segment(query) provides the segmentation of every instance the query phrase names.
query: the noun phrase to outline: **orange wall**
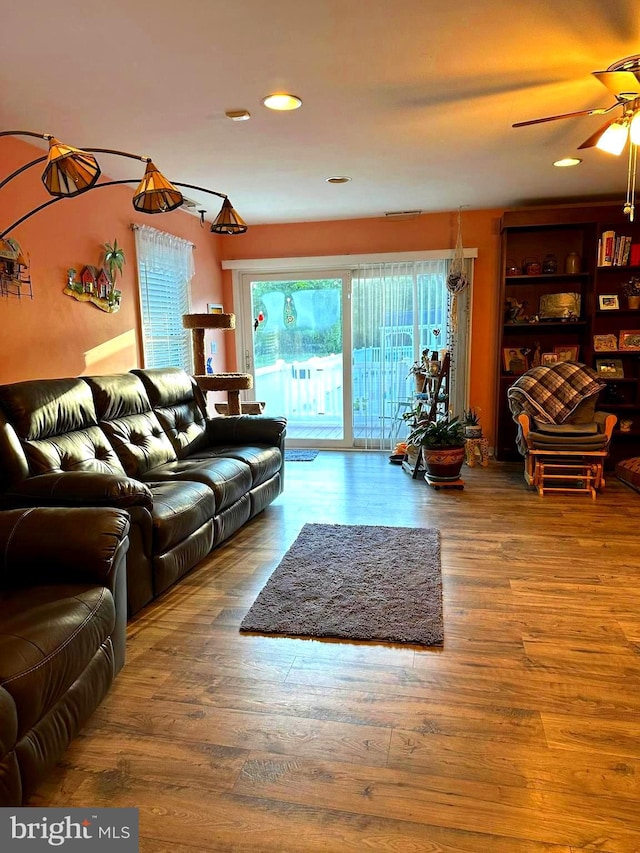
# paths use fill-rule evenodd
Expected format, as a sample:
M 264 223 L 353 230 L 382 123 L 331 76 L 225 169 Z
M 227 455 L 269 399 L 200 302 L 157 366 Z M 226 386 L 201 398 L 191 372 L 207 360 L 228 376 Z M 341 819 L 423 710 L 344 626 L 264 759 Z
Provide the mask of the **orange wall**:
M 134 236 L 131 223 L 147 224 L 193 242 L 196 273 L 192 285 L 192 311 L 206 311 L 206 302 L 223 302 L 219 252 L 222 239 L 200 227 L 199 219 L 182 211 L 152 216 L 137 213 L 130 203 L 136 184 L 91 190 L 73 199 L 65 199 L 36 214 L 8 235 L 15 238 L 30 258 L 33 299 L 0 297 L 0 382 L 5 383 L 26 379 L 120 372 L 142 365 L 142 356 Z M 121 308 L 117 313 L 107 314 L 91 304 L 78 302 L 63 293 L 69 267 L 75 268 L 79 274 L 85 264 L 99 265 L 103 244 L 115 240 L 123 247 L 126 259 L 123 276 L 117 283 L 123 294 Z M 50 199 L 40 180 L 42 166 L 35 166 L 12 181 L 0 191 L 0 231 L 37 205 Z M 0 176 L 4 176 L 46 152 L 17 138 L 5 137 L 0 140 Z M 219 336 L 215 370 L 224 369 L 226 340 Z M 144 164 L 131 160 L 131 178 L 143 177 Z M 104 174 L 112 157 L 108 155 L 97 155 Z
M 457 235 L 457 211 L 421 215 L 413 219 L 393 220 L 382 218 L 339 221 L 253 226 L 243 235 L 229 239 L 221 245 L 221 256 L 224 260 L 416 251 L 436 249 L 454 249 Z M 462 219 L 464 246 L 479 249 L 475 266 L 472 317 L 472 342 L 470 388 L 470 404 L 479 409 L 486 437 L 493 443 L 494 425 L 497 330 L 501 210 L 463 211 Z M 232 306 L 231 272 L 223 271 L 224 306 Z M 229 369 L 235 369 L 232 352 L 229 347 Z

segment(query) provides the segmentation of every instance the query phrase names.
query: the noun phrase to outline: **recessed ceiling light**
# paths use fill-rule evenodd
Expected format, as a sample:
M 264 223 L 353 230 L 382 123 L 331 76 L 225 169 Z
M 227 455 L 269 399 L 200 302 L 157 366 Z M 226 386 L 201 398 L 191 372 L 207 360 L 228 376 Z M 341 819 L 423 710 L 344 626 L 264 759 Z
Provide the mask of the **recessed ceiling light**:
M 269 109 L 279 111 L 289 111 L 297 109 L 302 106 L 302 100 L 297 96 L 287 93 L 274 93 L 262 99 L 263 105 Z
M 245 110 L 230 110 L 225 112 L 226 117 L 234 121 L 245 121 L 251 118 L 249 111 Z
M 348 176 L 332 176 L 325 179 L 327 183 L 328 182 L 334 184 L 340 184 L 349 182 L 353 179 Z
M 557 167 L 568 167 L 575 166 L 579 165 L 583 159 L 571 157 L 567 157 L 554 161 L 553 165 Z

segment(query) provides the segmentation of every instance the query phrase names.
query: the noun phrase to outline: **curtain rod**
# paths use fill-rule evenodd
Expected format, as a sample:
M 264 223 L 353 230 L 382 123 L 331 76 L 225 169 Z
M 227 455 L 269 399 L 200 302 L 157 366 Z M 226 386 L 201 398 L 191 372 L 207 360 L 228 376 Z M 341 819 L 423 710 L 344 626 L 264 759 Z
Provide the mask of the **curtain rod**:
M 153 228 L 153 226 L 140 225 L 136 223 L 131 223 L 130 227 L 132 231 L 140 230 L 141 227 L 151 228 L 161 234 L 167 234 L 167 235 L 183 241 L 194 249 L 198 247 L 193 243 L 169 232 L 165 232 L 158 229 Z

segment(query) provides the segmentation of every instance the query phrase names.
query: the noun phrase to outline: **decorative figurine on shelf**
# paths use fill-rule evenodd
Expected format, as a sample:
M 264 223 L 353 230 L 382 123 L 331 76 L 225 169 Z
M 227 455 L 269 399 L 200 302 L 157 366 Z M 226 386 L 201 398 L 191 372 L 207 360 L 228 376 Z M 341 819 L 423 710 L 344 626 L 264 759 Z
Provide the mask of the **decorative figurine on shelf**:
M 525 302 L 520 302 L 514 297 L 506 297 L 505 316 L 505 321 L 508 323 L 517 323 L 523 321 L 523 316 L 527 303 Z

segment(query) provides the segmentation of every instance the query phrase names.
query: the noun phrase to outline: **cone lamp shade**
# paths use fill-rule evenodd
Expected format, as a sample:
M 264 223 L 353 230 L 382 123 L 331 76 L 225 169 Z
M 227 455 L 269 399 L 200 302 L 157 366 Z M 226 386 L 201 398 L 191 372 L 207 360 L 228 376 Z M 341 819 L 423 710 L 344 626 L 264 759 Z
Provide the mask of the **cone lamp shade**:
M 245 233 L 248 227 L 244 221 L 235 210 L 228 198 L 225 198 L 221 210 L 210 229 L 212 233 L 232 235 Z
M 144 176 L 133 197 L 133 206 L 138 211 L 151 214 L 168 212 L 181 206 L 183 202 L 183 194 L 163 176 L 151 161 L 148 161 Z
M 67 145 L 52 137 L 49 143 L 49 151 L 42 179 L 47 190 L 51 195 L 59 197 L 72 197 L 92 188 L 102 173 L 94 156 L 84 151 Z

